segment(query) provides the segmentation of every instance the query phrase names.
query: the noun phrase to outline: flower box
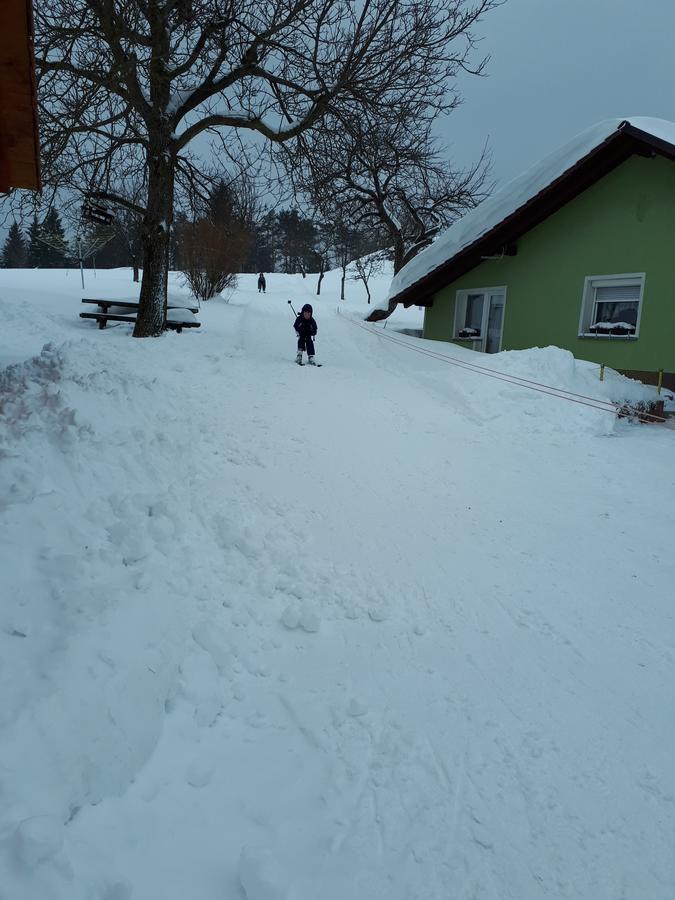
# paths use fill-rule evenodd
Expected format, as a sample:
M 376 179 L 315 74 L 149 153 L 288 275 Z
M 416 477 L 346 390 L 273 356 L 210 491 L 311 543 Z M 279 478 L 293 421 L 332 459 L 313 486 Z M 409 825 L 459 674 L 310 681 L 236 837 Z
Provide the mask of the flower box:
M 625 336 L 635 335 L 635 326 L 628 323 L 620 323 L 602 322 L 590 326 L 588 330 L 590 334 Z

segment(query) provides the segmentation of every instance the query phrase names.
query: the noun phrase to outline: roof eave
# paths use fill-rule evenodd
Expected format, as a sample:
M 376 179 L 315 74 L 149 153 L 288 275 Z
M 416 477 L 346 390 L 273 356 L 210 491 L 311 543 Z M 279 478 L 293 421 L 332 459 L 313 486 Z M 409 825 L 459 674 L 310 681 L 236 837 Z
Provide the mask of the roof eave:
M 35 52 L 35 31 L 33 7 L 32 0 L 26 0 L 28 39 L 29 62 L 33 118 L 33 130 L 35 161 L 36 191 L 42 192 L 42 178 L 39 133 L 39 122 L 37 98 L 37 86 Z
M 471 244 L 392 298 L 389 304 L 432 306 L 432 294 L 477 266 L 485 256 L 492 255 L 502 247 L 514 242 L 634 154 L 649 151 L 675 161 L 675 147 L 668 142 L 658 138 L 624 121 L 614 132 L 576 163 L 520 207 Z

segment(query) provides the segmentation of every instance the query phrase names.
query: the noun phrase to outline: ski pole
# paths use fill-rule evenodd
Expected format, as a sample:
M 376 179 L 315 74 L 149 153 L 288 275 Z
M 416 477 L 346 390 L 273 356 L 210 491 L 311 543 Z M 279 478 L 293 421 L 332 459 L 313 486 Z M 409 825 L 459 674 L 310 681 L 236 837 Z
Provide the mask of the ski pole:
M 297 313 L 293 307 L 292 302 L 291 300 L 288 300 L 288 304 L 290 305 L 293 312 L 296 316 L 296 318 L 298 314 Z

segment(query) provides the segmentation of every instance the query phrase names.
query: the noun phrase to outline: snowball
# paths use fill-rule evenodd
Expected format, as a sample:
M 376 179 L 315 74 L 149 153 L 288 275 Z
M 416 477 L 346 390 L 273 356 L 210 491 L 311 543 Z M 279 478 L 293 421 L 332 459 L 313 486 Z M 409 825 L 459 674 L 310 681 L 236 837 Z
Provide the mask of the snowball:
M 368 614 L 371 620 L 375 622 L 380 622 L 386 620 L 387 616 L 387 612 L 384 607 L 378 606 L 373 606 L 368 609 Z
M 287 606 L 281 617 L 281 622 L 287 629 L 292 630 L 296 629 L 300 623 L 300 614 L 297 609 L 292 606 Z
M 214 772 L 214 765 L 207 762 L 194 762 L 188 768 L 186 774 L 186 780 L 191 786 L 199 788 L 206 786 L 212 779 Z

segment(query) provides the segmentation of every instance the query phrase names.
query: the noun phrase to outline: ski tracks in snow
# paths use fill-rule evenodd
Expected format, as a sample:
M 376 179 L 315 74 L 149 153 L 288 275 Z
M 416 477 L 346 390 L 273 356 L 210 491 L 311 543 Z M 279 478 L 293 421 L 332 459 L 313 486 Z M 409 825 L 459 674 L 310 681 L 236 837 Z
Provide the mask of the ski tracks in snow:
M 604 785 L 617 784 L 619 764 L 602 758 L 602 726 L 590 718 L 607 691 L 584 703 L 585 686 L 598 683 L 587 646 L 568 637 L 565 624 L 536 606 L 541 574 L 519 545 L 520 509 L 501 495 L 499 476 L 489 468 L 481 415 L 457 432 L 469 395 L 448 399 L 441 388 L 425 391 L 425 373 L 413 374 L 390 348 L 344 320 L 319 312 L 318 356 L 326 346 L 327 373 L 301 372 L 292 362 L 295 343 L 285 298 L 274 308 L 257 309 L 254 300 L 229 304 L 222 333 L 197 335 L 204 351 L 185 362 L 175 358 L 168 383 L 186 383 L 190 401 L 180 438 L 167 426 L 152 438 L 156 458 L 163 460 L 168 438 L 182 440 L 185 465 L 174 492 L 141 505 L 152 522 L 150 552 L 162 551 L 164 602 L 178 604 L 187 622 L 185 648 L 174 688 L 166 698 L 163 730 L 152 755 L 123 796 L 81 811 L 68 826 L 73 859 L 85 882 L 91 856 L 111 875 L 103 886 L 91 874 L 91 898 L 108 900 L 117 883 L 133 883 L 133 900 L 221 900 L 222 896 L 255 900 L 505 900 L 609 896 L 595 870 L 611 870 L 618 844 L 630 848 L 630 826 L 619 803 L 610 817 L 592 813 Z M 139 553 L 135 510 L 112 493 L 102 521 L 115 552 Z M 667 785 L 647 766 L 635 793 L 659 810 L 670 803 Z M 104 858 L 107 835 L 114 835 L 119 858 Z M 574 767 L 585 752 L 579 734 L 590 740 L 589 763 Z M 520 477 L 525 485 L 530 458 L 524 455 Z M 616 771 L 604 783 L 602 763 Z M 508 571 L 512 583 L 501 586 L 501 571 Z M 559 578 L 554 558 L 546 571 Z M 594 835 L 586 820 L 605 828 Z

